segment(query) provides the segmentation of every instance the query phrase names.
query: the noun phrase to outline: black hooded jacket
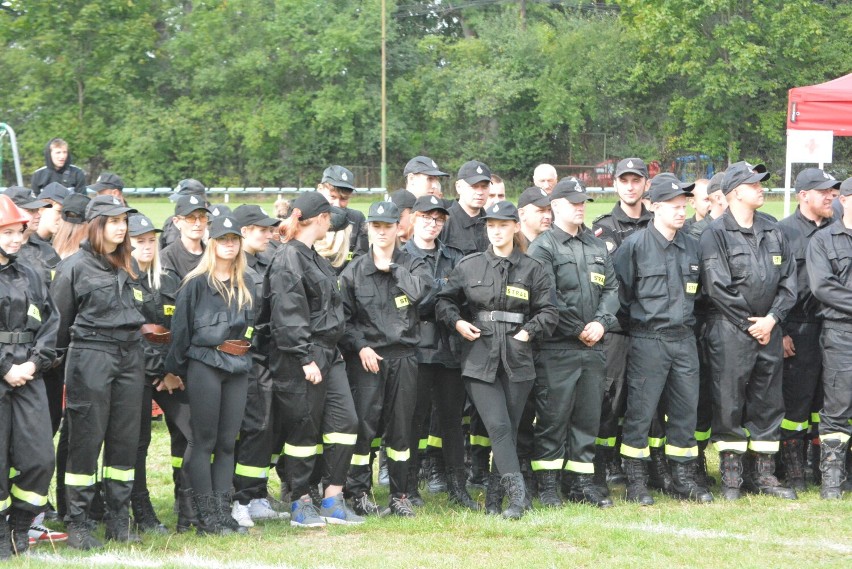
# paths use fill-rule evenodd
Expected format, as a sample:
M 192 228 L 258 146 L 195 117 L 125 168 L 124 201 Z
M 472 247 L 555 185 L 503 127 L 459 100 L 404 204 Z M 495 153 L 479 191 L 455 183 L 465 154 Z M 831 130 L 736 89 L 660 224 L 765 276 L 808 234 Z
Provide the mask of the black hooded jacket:
M 84 171 L 78 167 L 72 164 L 72 156 L 69 151 L 65 164 L 57 170 L 51 159 L 51 152 L 50 145 L 57 139 L 53 139 L 44 147 L 45 166 L 38 169 L 32 176 L 31 185 L 33 191 L 37 197 L 44 188 L 52 182 L 56 182 L 72 190 L 77 193 L 86 194 L 86 175 Z

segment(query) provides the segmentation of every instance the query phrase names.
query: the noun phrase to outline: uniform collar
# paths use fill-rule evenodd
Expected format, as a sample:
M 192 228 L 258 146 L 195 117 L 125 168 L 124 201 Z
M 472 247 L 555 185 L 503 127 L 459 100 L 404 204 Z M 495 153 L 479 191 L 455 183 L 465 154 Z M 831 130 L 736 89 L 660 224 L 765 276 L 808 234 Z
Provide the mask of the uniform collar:
M 809 219 L 802 214 L 799 206 L 798 205 L 793 215 L 797 222 L 807 229 L 806 234 L 807 236 L 811 236 L 815 232 L 828 226 L 831 225 L 832 219 L 826 219 L 822 225 L 817 225 L 813 220 Z
M 846 234 L 852 236 L 852 229 L 847 228 L 843 222 L 843 218 L 841 217 L 831 224 L 831 228 L 830 230 L 832 234 L 837 235 L 842 234 Z
M 670 245 L 674 245 L 681 249 L 685 249 L 684 237 L 682 234 L 682 229 L 675 232 L 675 235 L 672 241 L 667 240 L 655 226 L 652 222 L 648 224 L 647 229 L 659 245 L 664 249 Z
M 621 207 L 620 199 L 613 209 L 612 214 L 613 218 L 622 223 L 638 224 L 645 221 L 649 221 L 653 218 L 653 214 L 648 210 L 646 208 L 644 204 L 641 207 L 640 218 L 630 218 Z
M 496 268 L 502 260 L 507 259 L 512 266 L 518 264 L 523 254 L 518 247 L 514 247 L 512 253 L 507 257 L 500 257 L 494 254 L 492 245 L 489 245 L 486 253 L 486 257 L 492 266 Z
M 485 212 L 481 208 L 477 215 L 472 217 L 461 207 L 458 200 L 454 200 L 449 209 L 450 213 L 450 219 L 457 219 L 462 226 L 466 228 L 475 225 L 480 222 Z
M 578 239 L 585 244 L 590 244 L 593 233 L 584 225 L 580 227 L 576 236 L 573 236 L 553 223 L 550 230 L 557 241 L 561 243 L 566 244 L 573 239 Z

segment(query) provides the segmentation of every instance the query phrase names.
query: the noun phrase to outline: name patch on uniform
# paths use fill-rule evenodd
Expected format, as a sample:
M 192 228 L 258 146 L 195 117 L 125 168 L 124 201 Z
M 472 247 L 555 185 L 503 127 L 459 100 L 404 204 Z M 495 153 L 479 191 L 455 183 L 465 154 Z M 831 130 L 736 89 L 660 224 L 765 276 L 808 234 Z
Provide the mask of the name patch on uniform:
M 346 257 L 346 261 L 352 261 L 352 260 L 354 256 L 354 252 L 351 251 L 347 253 Z
M 696 294 L 698 289 L 698 283 L 688 282 L 686 284 L 686 293 L 689 294 Z
M 590 275 L 591 279 L 591 283 L 601 286 L 605 286 L 605 275 L 599 273 L 591 272 Z
M 605 262 L 605 261 L 604 257 L 598 256 L 594 256 L 594 262 L 598 264 L 604 264 Z
M 133 295 L 135 300 L 141 302 L 143 301 L 143 295 L 141 291 L 137 289 L 133 289 Z
M 51 281 L 55 280 L 56 271 L 51 269 L 50 274 Z
M 173 305 L 163 305 L 163 309 L 164 315 L 168 316 L 172 316 L 173 315 L 175 310 L 175 306 Z
M 394 300 L 396 308 L 401 309 L 399 308 L 404 308 L 410 305 L 410 301 L 406 295 L 400 295 L 402 296 L 395 297 Z
M 782 263 L 782 256 L 778 255 L 772 257 L 772 261 L 773 265 L 781 265 Z
M 30 304 L 28 308 L 27 315 L 40 322 L 41 322 L 41 318 L 39 309 L 34 304 Z
M 246 339 L 251 339 L 253 335 L 254 329 L 253 327 L 249 326 L 246 331 L 245 336 Z
M 699 270 L 699 265 L 695 264 L 690 264 L 690 272 L 698 272 Z
M 511 286 L 506 286 L 506 296 L 517 298 L 523 300 L 529 300 L 529 292 L 523 288 Z

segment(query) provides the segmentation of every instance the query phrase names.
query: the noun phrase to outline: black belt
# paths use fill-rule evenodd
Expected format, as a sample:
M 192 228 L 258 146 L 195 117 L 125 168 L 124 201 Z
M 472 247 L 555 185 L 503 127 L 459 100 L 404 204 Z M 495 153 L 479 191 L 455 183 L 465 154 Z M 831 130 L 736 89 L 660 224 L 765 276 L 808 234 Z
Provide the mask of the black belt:
M 0 334 L 0 343 L 9 344 L 24 344 L 33 342 L 34 338 L 34 334 L 28 331 L 22 332 L 14 332 L 2 331 Z
M 526 315 L 522 313 L 499 311 L 481 311 L 477 313 L 476 318 L 478 320 L 486 322 L 504 322 L 508 323 L 521 324 L 526 321 Z

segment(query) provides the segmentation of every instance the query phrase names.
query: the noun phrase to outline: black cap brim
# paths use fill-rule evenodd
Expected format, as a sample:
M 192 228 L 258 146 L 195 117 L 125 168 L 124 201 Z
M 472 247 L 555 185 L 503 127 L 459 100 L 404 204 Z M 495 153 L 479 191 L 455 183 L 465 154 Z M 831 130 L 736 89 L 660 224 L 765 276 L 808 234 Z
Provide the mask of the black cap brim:
M 148 228 L 145 228 L 132 230 L 128 230 L 128 235 L 132 237 L 137 237 L 144 234 L 153 232 L 154 233 L 163 233 L 162 229 L 152 227 Z
M 797 192 L 813 190 L 821 191 L 833 189 L 839 189 L 841 185 L 841 181 L 837 180 L 825 180 L 825 181 L 813 187 L 809 187 L 800 189 L 796 189 Z
M 413 170 L 406 173 L 406 175 L 410 173 L 419 174 L 424 174 L 428 176 L 445 177 L 450 175 L 437 169 L 426 169 L 424 170 L 415 171 Z
M 43 200 L 35 200 L 22 204 L 16 204 L 19 208 L 27 210 L 31 210 L 45 208 L 52 208 L 53 205 Z
M 91 186 L 88 186 L 88 189 L 95 192 L 99 192 L 103 190 L 112 189 L 116 189 L 122 192 L 122 188 L 119 188 L 113 185 L 107 184 L 97 183 Z
M 490 176 L 487 176 L 483 174 L 477 174 L 463 179 L 466 183 L 472 186 L 473 185 L 483 181 L 487 181 L 490 182 L 491 180 Z
M 647 178 L 647 173 L 642 170 L 633 168 L 629 168 L 615 173 L 615 177 L 618 178 L 625 174 L 634 174 L 639 176 L 643 178 Z
M 386 216 L 381 215 L 377 216 L 372 216 L 367 218 L 367 222 L 379 222 L 395 224 L 393 223 L 399 223 L 399 219 L 397 218 Z

